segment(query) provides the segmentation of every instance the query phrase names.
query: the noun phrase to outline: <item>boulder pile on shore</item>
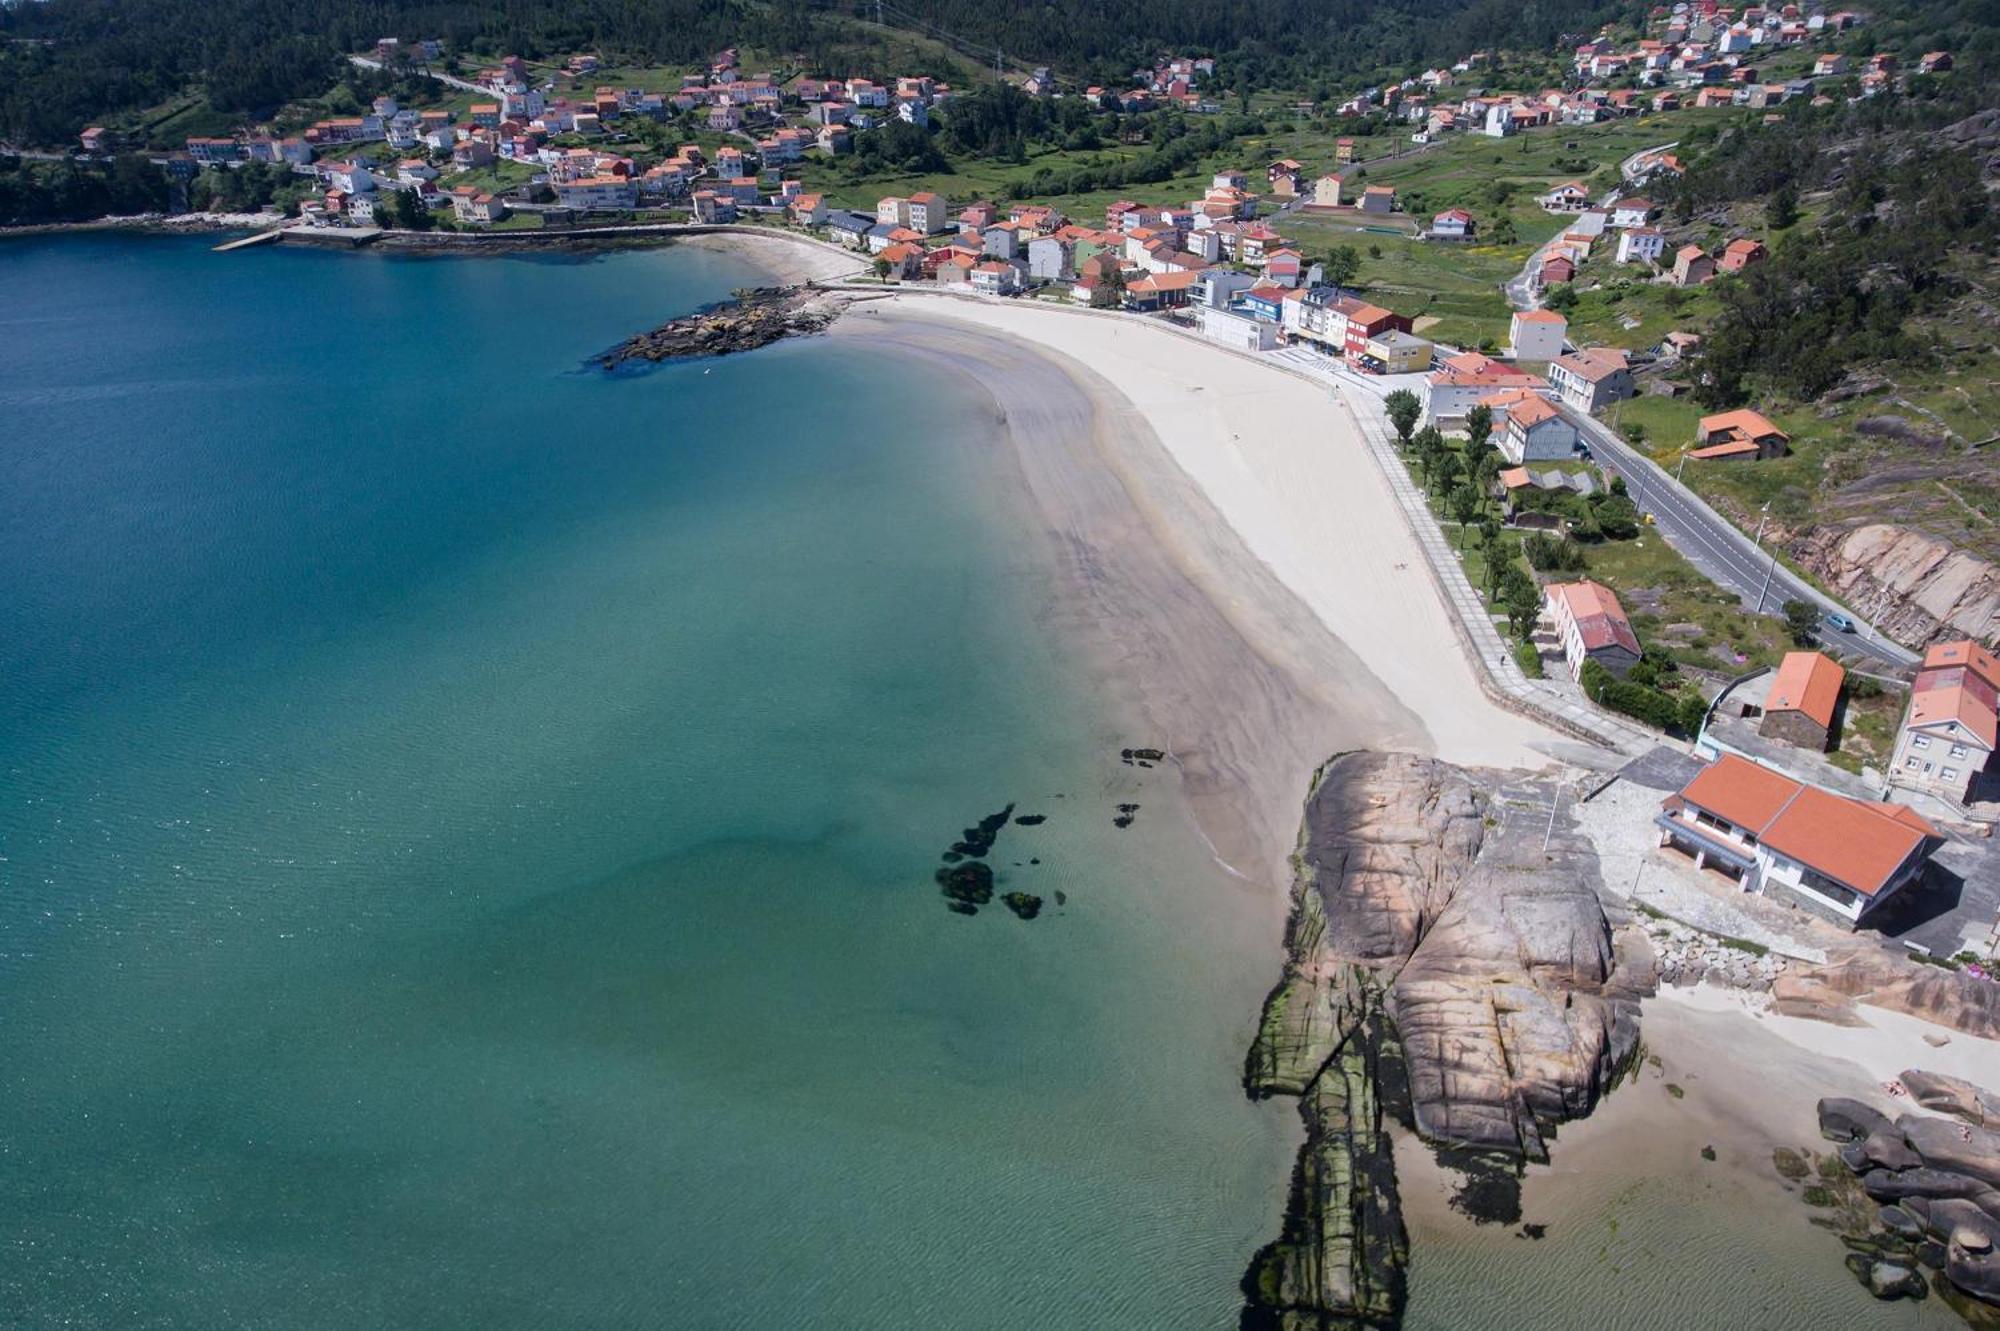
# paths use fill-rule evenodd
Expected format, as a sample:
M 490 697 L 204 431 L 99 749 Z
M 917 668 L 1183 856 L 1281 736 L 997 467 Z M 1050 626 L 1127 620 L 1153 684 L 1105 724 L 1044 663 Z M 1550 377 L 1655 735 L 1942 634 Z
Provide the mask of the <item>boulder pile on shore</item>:
M 1938 1273 L 1937 1291 L 1975 1326 L 2000 1326 L 2000 1096 L 1958 1078 L 1919 1070 L 1902 1072 L 1900 1082 L 1919 1106 L 1947 1115 L 1904 1113 L 1893 1120 L 1865 1103 L 1845 1098 L 1820 1099 L 1817 1109 L 1822 1136 L 1839 1144 L 1838 1160 L 1876 1207 L 1873 1223 L 1858 1233 L 1844 1233 L 1850 1270 L 1880 1298 L 1924 1295 L 1923 1267 Z
M 1515 1162 L 1545 1159 L 1552 1125 L 1588 1113 L 1633 1059 L 1638 1047 L 1638 998 L 1654 989 L 1654 957 L 1642 929 L 1621 913 L 1614 920 L 1599 897 L 1596 857 L 1574 836 L 1544 846 L 1546 816 L 1505 808 L 1464 770 L 1411 755 L 1360 752 L 1338 756 L 1320 771 L 1305 809 L 1282 979 L 1270 995 L 1245 1066 L 1245 1088 L 1251 1096 L 1297 1095 L 1307 1130 L 1280 1238 L 1258 1254 L 1244 1280 L 1246 1326 L 1393 1326 L 1400 1316 L 1406 1243 L 1383 1115 L 1392 1102 L 1431 1143 Z
M 839 316 L 840 302 L 815 289 L 796 286 L 746 289 L 729 299 L 635 336 L 597 358 L 598 365 L 610 370 L 632 361 L 657 362 L 670 359 L 723 355 L 752 350 L 789 336 L 823 331 Z

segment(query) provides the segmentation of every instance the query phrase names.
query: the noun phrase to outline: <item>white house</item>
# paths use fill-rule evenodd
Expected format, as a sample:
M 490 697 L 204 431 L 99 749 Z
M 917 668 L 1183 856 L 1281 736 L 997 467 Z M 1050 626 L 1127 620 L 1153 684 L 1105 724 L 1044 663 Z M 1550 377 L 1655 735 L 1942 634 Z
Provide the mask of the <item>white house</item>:
M 1615 594 L 1608 588 L 1589 579 L 1572 583 L 1551 583 L 1545 587 L 1545 603 L 1563 647 L 1572 678 L 1579 678 L 1586 661 L 1592 660 L 1620 677 L 1641 659 L 1642 650 L 1635 633 Z
M 1887 901 L 1920 882 L 1930 857 L 1943 840 L 1928 821 L 1904 805 L 1859 800 L 1796 780 L 1733 753 L 1724 753 L 1664 802 L 1655 818 L 1660 844 L 1693 856 L 1696 865 L 1736 878 L 1743 887 L 1852 929 L 1862 924 Z
M 1562 354 L 1566 341 L 1567 320 L 1560 314 L 1547 308 L 1514 312 L 1510 325 L 1510 340 L 1514 359 L 1528 361 L 1553 361 Z
M 1201 332 L 1204 336 L 1234 349 L 1254 352 L 1270 350 L 1276 345 L 1278 329 L 1272 322 L 1204 305 L 1199 310 Z
M 1592 347 L 1558 357 L 1549 366 L 1549 380 L 1563 401 L 1582 413 L 1594 413 L 1613 403 L 1633 397 L 1635 389 L 1627 358 L 1620 348 Z
M 1021 289 L 1020 271 L 1015 265 L 997 260 L 990 260 L 975 265 L 970 274 L 970 285 L 975 292 L 992 295 L 1010 295 Z
M 1452 209 L 1434 215 L 1431 231 L 1434 237 L 1446 239 L 1463 239 L 1472 235 L 1476 225 L 1471 214 L 1461 209 Z
M 1620 264 L 1637 263 L 1657 263 L 1664 251 L 1665 237 L 1658 228 L 1647 226 L 1628 228 L 1620 234 L 1615 260 Z
M 1621 229 L 1645 226 L 1658 214 L 1658 208 L 1651 201 L 1643 198 L 1625 198 L 1614 203 L 1611 214 L 1611 226 Z
M 1509 462 L 1519 465 L 1527 462 L 1562 460 L 1572 456 L 1578 439 L 1577 428 L 1543 397 L 1530 391 L 1514 390 L 1507 395 L 1504 424 L 1497 432 L 1496 444 Z
M 1031 240 L 1027 247 L 1028 272 L 1033 279 L 1054 282 L 1070 274 L 1071 248 L 1066 242 L 1053 236 L 1044 236 Z
M 2000 659 L 1975 641 L 1959 640 L 1935 644 L 1927 650 L 1912 688 L 1910 704 L 1893 753 L 1889 773 L 1889 783 L 1964 804 L 1976 796 L 1994 757 L 2000 733 Z

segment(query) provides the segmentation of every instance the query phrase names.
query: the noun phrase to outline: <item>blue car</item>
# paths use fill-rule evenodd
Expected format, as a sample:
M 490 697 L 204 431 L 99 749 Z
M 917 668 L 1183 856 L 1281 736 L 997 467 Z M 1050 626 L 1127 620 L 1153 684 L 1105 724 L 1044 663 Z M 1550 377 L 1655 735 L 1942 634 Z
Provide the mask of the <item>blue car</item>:
M 1845 615 L 1838 613 L 1829 613 L 1826 618 L 1827 624 L 1836 631 L 1844 633 L 1852 633 L 1855 627 L 1853 621 Z

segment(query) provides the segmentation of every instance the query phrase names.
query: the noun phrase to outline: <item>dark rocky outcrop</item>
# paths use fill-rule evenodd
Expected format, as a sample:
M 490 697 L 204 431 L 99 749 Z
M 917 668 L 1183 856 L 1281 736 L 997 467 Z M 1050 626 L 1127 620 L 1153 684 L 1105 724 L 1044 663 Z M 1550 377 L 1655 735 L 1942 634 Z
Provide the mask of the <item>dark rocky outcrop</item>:
M 753 288 L 738 292 L 734 299 L 713 305 L 635 336 L 597 358 L 600 367 L 611 370 L 631 362 L 657 362 L 670 359 L 723 355 L 752 350 L 789 336 L 824 331 L 838 316 L 840 306 L 823 294 L 805 287 Z
M 1847 1142 L 1840 1155 L 1850 1168 L 1859 1162 L 1859 1187 L 1870 1199 L 1887 1204 L 1875 1213 L 1875 1234 L 1864 1225 L 1842 1237 L 1850 1248 L 1878 1260 L 1855 1273 L 1881 1298 L 1922 1294 L 1881 1266 L 1912 1262 L 1939 1270 L 1947 1285 L 1939 1289 L 1975 1325 L 2000 1325 L 2000 1130 L 1950 1118 L 1906 1113 L 1894 1121 L 1855 1101 L 1829 1098 L 1818 1102 L 1821 1131 L 1828 1139 Z M 1983 1113 L 1995 1101 L 1990 1092 L 1957 1078 L 1913 1070 L 1904 1074 L 1906 1084 L 1925 1105 L 1941 1104 L 1957 1112 Z
M 1282 979 L 1269 997 L 1244 1072 L 1251 1096 L 1298 1095 L 1308 1131 L 1282 1238 L 1260 1254 L 1244 1284 L 1252 1310 L 1286 1326 L 1389 1325 L 1400 1303 L 1401 1277 L 1381 1268 L 1385 1255 L 1400 1265 L 1403 1242 L 1378 1094 L 1362 1095 L 1356 1082 L 1394 1067 L 1414 1127 L 1434 1144 L 1515 1161 L 1546 1158 L 1548 1132 L 1558 1121 L 1588 1113 L 1638 1049 L 1638 996 L 1652 990 L 1653 958 L 1641 932 L 1624 920 L 1615 927 L 1597 896 L 1595 858 L 1569 838 L 1543 853 L 1543 822 L 1511 818 L 1459 768 L 1407 755 L 1357 753 L 1340 756 L 1323 768 L 1306 805 Z

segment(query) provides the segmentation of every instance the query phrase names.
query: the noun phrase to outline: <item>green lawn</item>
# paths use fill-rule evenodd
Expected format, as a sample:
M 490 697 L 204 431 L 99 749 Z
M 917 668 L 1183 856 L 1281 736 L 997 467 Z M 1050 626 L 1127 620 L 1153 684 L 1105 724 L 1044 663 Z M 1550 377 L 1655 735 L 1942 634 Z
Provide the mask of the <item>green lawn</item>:
M 1636 541 L 1600 542 L 1585 547 L 1588 575 L 1616 591 L 1644 642 L 1663 648 L 1682 664 L 1725 673 L 1739 672 L 1761 664 L 1774 665 L 1791 646 L 1781 619 L 1749 614 L 1735 595 L 1716 586 L 1677 553 L 1654 528 L 1647 527 Z

